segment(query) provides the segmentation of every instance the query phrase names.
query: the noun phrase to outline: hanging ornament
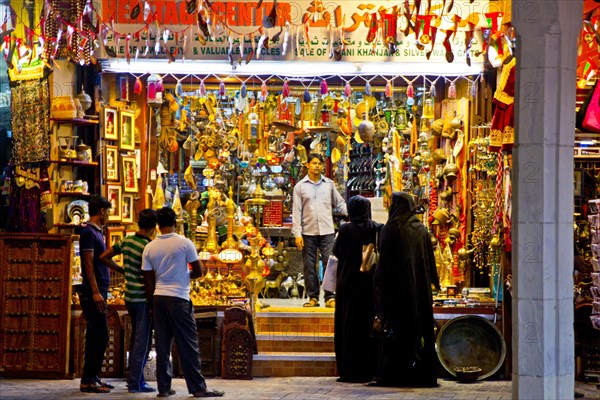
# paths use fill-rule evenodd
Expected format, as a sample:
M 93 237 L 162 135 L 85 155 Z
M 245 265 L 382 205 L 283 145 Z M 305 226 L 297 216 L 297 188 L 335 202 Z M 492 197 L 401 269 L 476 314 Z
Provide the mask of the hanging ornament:
M 430 94 L 432 98 L 435 98 L 436 94 L 436 89 L 435 82 L 436 81 L 432 82 L 430 89 Z
M 159 92 L 163 92 L 164 90 L 163 82 L 161 77 L 158 75 L 157 75 L 159 79 L 158 80 L 156 84 L 156 91 Z
M 140 78 L 138 76 L 136 80 L 135 80 L 133 92 L 137 95 L 140 95 L 142 91 L 142 83 Z
M 287 80 L 286 80 L 283 85 L 282 93 L 282 97 L 285 98 L 289 97 L 290 95 L 290 90 L 289 85 Z
M 247 89 L 246 84 L 244 81 L 241 86 L 241 88 L 240 92 L 241 98 L 246 98 L 247 96 Z
M 471 89 L 471 95 L 472 99 L 476 99 L 477 95 L 477 89 L 478 87 L 477 82 L 478 78 L 475 78 L 475 79 L 472 84 Z
M 286 22 L 286 26 L 284 36 L 282 47 L 282 55 L 286 55 L 286 51 L 288 46 L 289 36 L 289 31 L 290 27 L 289 22 Z
M 392 97 L 392 88 L 391 81 L 388 81 L 386 84 L 385 93 L 385 97 L 390 98 Z
M 471 54 L 470 50 L 473 39 L 474 38 L 475 24 L 471 22 L 467 21 L 469 29 L 465 32 L 465 46 L 466 62 L 468 66 L 471 66 Z
M 130 14 L 131 19 L 134 20 L 139 16 L 141 9 L 139 2 L 134 6 Z
M 309 88 L 305 88 L 305 90 L 303 94 L 303 100 L 306 104 L 307 103 L 311 102 L 312 98 L 308 89 Z
M 192 14 L 196 11 L 196 0 L 189 0 L 186 6 L 186 12 L 191 15 Z
M 372 94 L 372 89 L 370 84 L 368 80 L 365 85 L 364 92 L 365 95 L 371 96 Z
M 414 89 L 411 81 L 408 85 L 407 90 L 407 100 L 406 104 L 409 106 L 415 105 L 413 104 L 415 103 L 414 96 Z
M 266 101 L 268 94 L 268 92 L 266 82 L 263 81 L 261 85 L 261 100 L 262 102 Z
M 218 92 L 221 97 L 224 97 L 226 92 L 225 90 L 225 86 L 224 82 L 221 82 L 219 88 L 219 92 Z
M 206 96 L 206 89 L 203 79 L 200 83 L 199 90 L 199 95 L 202 97 Z
M 454 32 L 453 30 L 447 30 L 446 33 L 445 38 L 443 42 L 443 45 L 445 49 L 445 55 L 446 61 L 451 64 L 454 60 L 454 55 L 451 46 L 450 38 L 451 36 Z
M 352 90 L 349 82 L 346 82 L 343 93 L 346 98 L 349 98 L 351 96 Z
M 328 92 L 328 87 L 327 83 L 325 79 L 324 78 L 321 82 L 320 87 L 320 94 L 322 95 L 326 95 Z
M 371 13 L 369 21 L 369 28 L 366 40 L 367 43 L 370 43 L 374 41 L 376 37 L 377 33 L 378 23 L 378 18 L 377 20 L 378 13 Z
M 178 81 L 175 87 L 175 94 L 179 97 L 181 97 L 183 94 L 183 87 L 181 81 Z
M 456 87 L 454 81 L 452 81 L 449 86 L 448 91 L 448 96 L 446 96 L 450 99 L 456 99 L 457 94 L 456 91 Z
M 147 21 L 147 19 L 151 11 L 151 9 L 149 3 L 146 1 L 144 4 L 144 8 L 143 17 L 144 21 Z

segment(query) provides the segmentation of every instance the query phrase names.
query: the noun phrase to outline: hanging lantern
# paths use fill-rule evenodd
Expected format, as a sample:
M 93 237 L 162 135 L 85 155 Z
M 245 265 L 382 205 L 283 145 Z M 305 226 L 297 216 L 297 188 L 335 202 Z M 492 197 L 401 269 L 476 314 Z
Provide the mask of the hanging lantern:
M 410 106 L 414 105 L 415 100 L 414 99 L 414 89 L 412 83 L 413 82 L 410 82 L 407 88 L 407 105 Z
M 156 74 L 151 74 L 147 80 L 147 104 L 151 106 L 157 107 L 162 104 L 162 90 L 158 90 L 162 88 L 162 81 L 160 76 Z
M 206 90 L 205 86 L 204 81 L 202 81 L 200 82 L 199 91 L 199 95 L 202 97 L 206 96 Z
M 243 82 L 241 88 L 240 92 L 241 98 L 246 98 L 247 96 L 247 88 L 245 82 Z
M 225 90 L 225 86 L 224 82 L 221 82 L 219 88 L 219 95 L 222 97 L 224 97 L 226 92 Z
M 266 101 L 268 94 L 268 92 L 266 82 L 263 81 L 261 85 L 261 101 Z

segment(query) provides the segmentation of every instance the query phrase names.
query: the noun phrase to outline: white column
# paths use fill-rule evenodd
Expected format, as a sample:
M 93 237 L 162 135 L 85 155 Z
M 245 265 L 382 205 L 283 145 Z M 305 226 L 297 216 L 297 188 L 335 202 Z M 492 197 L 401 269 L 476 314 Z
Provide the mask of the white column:
M 517 51 L 517 86 L 515 110 L 516 143 L 514 151 L 513 214 L 513 376 L 513 399 L 573 399 L 574 389 L 573 287 L 573 158 L 576 79 L 575 75 L 577 39 L 582 20 L 582 2 L 558 0 L 513 0 L 512 21 L 518 34 Z

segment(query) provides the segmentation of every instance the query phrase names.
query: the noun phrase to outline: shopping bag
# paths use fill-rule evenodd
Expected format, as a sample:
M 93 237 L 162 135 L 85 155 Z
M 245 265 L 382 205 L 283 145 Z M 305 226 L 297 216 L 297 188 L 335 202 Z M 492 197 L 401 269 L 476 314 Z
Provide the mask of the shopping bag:
M 600 85 L 595 85 L 592 96 L 585 112 L 585 115 L 582 123 L 582 127 L 584 131 L 600 133 Z
M 330 254 L 327 264 L 322 283 L 322 287 L 324 291 L 335 292 L 336 286 L 337 274 L 338 260 L 336 256 Z
M 360 268 L 360 272 L 367 273 L 372 271 L 377 264 L 379 260 L 379 255 L 377 247 L 378 245 L 378 231 L 376 235 L 375 243 L 370 243 L 363 247 L 362 258 L 362 262 Z

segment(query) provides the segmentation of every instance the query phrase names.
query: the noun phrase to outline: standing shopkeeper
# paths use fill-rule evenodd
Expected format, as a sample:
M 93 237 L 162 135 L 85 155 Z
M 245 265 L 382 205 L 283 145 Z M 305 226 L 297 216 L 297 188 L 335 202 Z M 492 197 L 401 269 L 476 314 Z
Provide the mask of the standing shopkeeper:
M 297 248 L 302 250 L 305 286 L 309 300 L 303 307 L 319 307 L 320 284 L 318 274 L 316 270 L 317 249 L 320 253 L 322 264 L 326 267 L 328 259 L 332 252 L 334 241 L 334 231 L 333 212 L 347 216 L 346 203 L 335 187 L 334 182 L 322 174 L 324 163 L 322 155 L 313 153 L 308 159 L 308 174 L 295 185 L 293 193 L 292 218 L 293 222 L 292 234 L 294 235 Z M 325 290 L 324 295 L 325 305 L 330 308 L 335 306 L 334 293 Z

